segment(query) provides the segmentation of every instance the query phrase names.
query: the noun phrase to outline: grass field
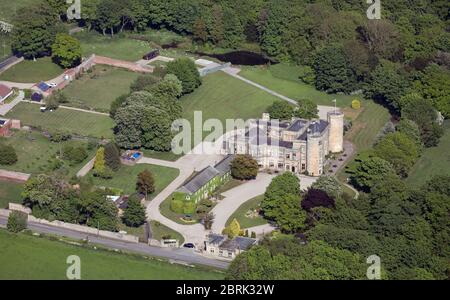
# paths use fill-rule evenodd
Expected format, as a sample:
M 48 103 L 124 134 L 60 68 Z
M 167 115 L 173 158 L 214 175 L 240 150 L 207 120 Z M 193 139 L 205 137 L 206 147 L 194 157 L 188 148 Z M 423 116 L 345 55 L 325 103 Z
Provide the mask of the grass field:
M 390 115 L 387 109 L 382 106 L 371 101 L 363 101 L 363 110 L 353 122 L 352 129 L 346 134 L 345 139 L 348 140 L 354 144 L 356 152 L 360 153 L 371 148 L 378 134 L 383 127 L 390 119 Z M 338 174 L 338 178 L 344 182 L 349 175 L 345 170 L 344 166 Z M 355 160 L 350 160 L 350 161 L 346 166 L 350 168 Z
M 79 255 L 81 262 L 81 279 L 86 280 L 118 280 L 122 279 L 129 280 L 135 279 L 172 280 L 214 280 L 223 279 L 223 273 L 210 269 L 197 267 L 192 268 L 171 264 L 167 262 L 154 259 L 147 259 L 140 255 L 122 254 L 104 250 L 97 250 L 32 236 L 23 234 L 15 235 L 9 233 L 4 230 L 0 230 L 0 279 L 66 279 L 66 271 L 69 266 L 66 262 L 69 255 Z
M 208 119 L 212 118 L 219 119 L 225 127 L 225 120 L 240 118 L 246 120 L 250 118 L 260 117 L 274 101 L 279 99 L 261 90 L 222 72 L 217 72 L 203 78 L 203 82 L 202 86 L 192 93 L 181 98 L 181 103 L 183 107 L 183 117 L 191 122 L 191 127 L 193 127 L 194 111 L 202 111 L 203 122 Z M 209 133 L 204 133 L 205 137 Z
M 0 61 L 1 61 L 5 58 L 6 58 L 12 54 L 11 45 L 11 40 L 10 36 L 3 33 L 0 33 Z
M 37 132 L 30 132 L 16 131 L 13 136 L 6 138 L 1 138 L 0 141 L 13 146 L 16 151 L 19 160 L 14 165 L 0 165 L 0 168 L 8 170 L 34 174 L 48 172 L 53 158 L 58 154 L 60 148 L 59 144 L 50 142 L 48 138 Z M 81 163 L 70 166 L 67 162 L 64 167 L 65 173 L 68 178 L 76 174 L 81 168 L 85 164 L 94 156 L 95 151 L 88 151 L 89 155 L 87 159 Z M 72 140 L 64 143 L 60 146 L 62 147 L 66 144 L 70 144 L 76 146 L 85 146 L 86 143 L 81 141 Z
M 44 113 L 40 112 L 39 105 L 23 102 L 14 107 L 6 116 L 8 118 L 21 120 L 22 124 L 35 127 L 39 127 L 45 130 L 55 130 L 57 129 L 69 132 L 76 135 L 97 137 L 112 138 L 113 134 L 112 128 L 114 127 L 114 121 L 108 116 L 106 116 L 83 112 L 62 108 L 57 109 L 56 111 Z
M 37 83 L 41 81 L 45 81 L 53 79 L 62 74 L 64 70 L 53 62 L 50 57 L 43 57 L 45 58 L 40 58 L 35 61 L 31 60 L 26 60 L 10 68 L 0 75 L 0 80 L 23 83 Z
M 152 238 L 156 240 L 160 240 L 166 237 L 170 237 L 170 239 L 177 239 L 179 242 L 180 247 L 184 243 L 184 239 L 183 236 L 179 233 L 158 222 L 154 221 L 151 221 L 150 223 L 152 234 Z
M 244 203 L 231 215 L 226 224 L 228 226 L 235 218 L 239 223 L 242 228 L 248 228 L 261 225 L 267 224 L 267 220 L 265 220 L 262 216 L 258 216 L 254 218 L 247 217 L 246 214 L 248 211 L 253 210 L 259 208 L 260 204 L 264 197 L 264 195 L 260 195 Z
M 333 99 L 337 99 L 337 105 L 340 107 L 350 107 L 352 99 L 361 98 L 360 96 L 353 96 L 330 94 L 316 90 L 314 86 L 308 85 L 301 82 L 295 75 L 297 67 L 291 66 L 284 64 L 279 64 L 268 67 L 246 67 L 238 74 L 244 77 L 292 99 L 296 100 L 305 99 L 309 99 L 315 102 L 319 105 L 326 105 L 330 106 L 334 105 L 332 101 Z
M 96 32 L 84 32 L 73 35 L 81 41 L 83 56 L 87 57 L 93 54 L 110 57 L 111 58 L 132 61 L 140 60 L 145 54 L 149 52 L 152 48 L 148 42 L 131 39 L 118 35 L 112 38 L 109 36 L 104 36 Z
M 18 10 L 31 4 L 37 2 L 36 0 L 13 0 L 15 1 L 7 0 L 0 0 L 0 20 L 8 21 L 12 21 Z
M 108 180 L 98 178 L 91 175 L 95 185 L 108 187 L 121 189 L 126 194 L 131 194 L 135 192 L 136 182 L 138 174 L 146 169 L 150 171 L 153 175 L 155 179 L 155 183 L 156 191 L 150 197 L 158 194 L 180 174 L 178 169 L 169 168 L 161 166 L 143 164 L 139 164 L 133 167 L 129 166 L 123 166 L 117 171 L 112 179 Z
M 140 74 L 121 69 L 107 66 L 97 66 L 92 69 L 92 73 L 85 74 L 79 79 L 72 82 L 69 86 L 64 89 L 64 93 L 66 94 L 71 105 L 82 108 L 95 110 L 103 112 L 109 112 L 111 103 L 118 97 L 129 92 L 130 85 Z
M 447 120 L 444 125 L 445 127 L 445 133 L 437 147 L 429 148 L 425 150 L 421 157 L 412 169 L 409 176 L 406 181 L 409 184 L 413 186 L 419 187 L 431 179 L 432 176 L 437 175 L 449 175 L 450 173 L 450 121 Z
M 21 193 L 22 191 L 22 184 L 14 183 L 12 182 L 0 181 L 0 209 L 3 208 L 7 208 L 9 203 L 21 203 L 22 201 Z

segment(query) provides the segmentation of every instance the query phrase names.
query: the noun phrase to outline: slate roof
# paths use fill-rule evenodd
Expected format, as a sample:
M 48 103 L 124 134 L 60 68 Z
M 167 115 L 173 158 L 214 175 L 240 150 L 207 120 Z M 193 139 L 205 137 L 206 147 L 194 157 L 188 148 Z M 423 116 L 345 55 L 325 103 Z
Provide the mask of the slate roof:
M 223 160 L 216 164 L 214 168 L 218 171 L 219 171 L 219 175 L 221 176 L 229 172 L 231 168 L 231 162 L 233 161 L 234 157 L 234 155 L 227 155 Z
M 208 242 L 209 244 L 220 245 L 226 238 L 225 236 L 216 234 L 210 234 L 208 237 Z
M 256 239 L 249 238 L 245 237 L 236 237 L 233 239 L 224 241 L 218 248 L 233 251 L 237 249 L 242 250 L 246 250 L 256 243 Z
M 297 119 L 299 120 L 295 120 L 287 129 L 289 131 L 293 132 L 297 132 L 299 131 L 306 126 L 308 122 L 305 120 Z
M 221 176 L 229 172 L 231 168 L 231 162 L 234 158 L 234 155 L 229 155 L 222 160 L 213 167 L 209 166 L 204 169 L 197 174 L 186 183 L 176 190 L 179 192 L 191 194 L 195 193 L 216 176 Z
M 218 175 L 219 175 L 219 171 L 214 168 L 215 167 L 209 166 L 208 166 L 197 174 L 191 179 L 181 187 L 177 191 L 192 194 L 196 192 L 212 179 Z
M 302 140 L 306 141 L 307 139 L 307 134 L 315 134 L 319 133 L 319 134 L 323 133 L 326 128 L 328 127 L 329 123 L 325 121 L 321 120 L 320 121 L 316 121 L 313 123 L 311 123 L 306 131 L 298 137 L 298 140 Z

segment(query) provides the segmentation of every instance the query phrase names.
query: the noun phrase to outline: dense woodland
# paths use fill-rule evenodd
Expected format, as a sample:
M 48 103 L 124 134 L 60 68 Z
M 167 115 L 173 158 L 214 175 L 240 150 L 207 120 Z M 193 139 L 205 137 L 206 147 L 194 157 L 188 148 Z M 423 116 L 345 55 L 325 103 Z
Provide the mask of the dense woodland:
M 256 0 L 252 1 L 174 0 L 163 1 L 149 0 L 90 0 L 82 2 L 82 11 L 80 23 L 89 29 L 113 35 L 124 30 L 142 31 L 148 28 L 165 28 L 190 37 L 198 44 L 205 44 L 223 48 L 240 48 L 249 43 L 257 44 L 263 53 L 280 61 L 287 61 L 305 66 L 305 72 L 314 71 L 316 87 L 321 90 L 348 93 L 362 90 L 366 97 L 384 102 L 395 112 L 399 113 L 404 103 L 401 98 L 415 92 L 427 100 L 446 117 L 450 116 L 449 95 L 444 91 L 450 80 L 448 68 L 450 64 L 450 35 L 448 31 L 449 3 L 444 0 L 387 0 L 382 2 L 382 20 L 370 20 L 366 17 L 367 3 L 359 0 Z M 63 0 L 43 0 L 49 4 L 26 8 L 19 13 L 17 18 L 13 49 L 29 57 L 49 53 L 56 32 L 62 30 L 55 20 L 64 19 L 67 6 Z
M 195 45 L 218 50 L 256 48 L 271 58 L 301 66 L 304 74 L 301 79 L 322 91 L 349 94 L 361 94 L 389 108 L 397 123 L 384 130 L 377 143 L 354 164 L 351 182 L 361 192 L 355 200 L 339 190 L 340 184 L 332 178 L 322 177 L 309 191 L 299 191 L 297 176 L 287 173 L 276 178 L 268 188 L 262 206 L 263 216 L 278 225 L 283 233 L 267 239 L 235 260 L 228 271 L 228 277 L 234 279 L 364 279 L 367 266 L 365 259 L 374 253 L 381 257 L 384 279 L 444 279 L 449 277 L 450 241 L 450 177 L 434 177 L 422 188 L 414 189 L 406 185 L 404 180 L 425 147 L 436 147 L 443 132 L 439 116 L 450 117 L 450 25 L 449 20 L 450 2 L 445 0 L 383 0 L 382 20 L 368 20 L 366 16 L 367 3 L 360 0 L 214 0 L 122 0 L 82 0 L 82 20 L 78 21 L 86 29 L 113 36 L 123 31 L 143 31 L 149 28 L 165 28 L 191 38 Z M 195 89 L 201 83 L 185 79 L 169 76 L 148 90 L 139 87 L 147 82 L 136 82 L 135 92 L 117 101 L 111 113 L 117 124 L 117 142 L 124 148 L 147 146 L 151 149 L 165 150 L 169 147 L 170 133 L 161 140 L 145 134 L 146 128 L 155 128 L 163 132 L 169 132 L 169 120 L 155 122 L 158 110 L 172 111 L 174 118 L 181 113 L 175 99 Z M 58 0 L 43 0 L 50 4 L 32 6 L 19 12 L 12 35 L 14 52 L 32 58 L 51 54 L 56 33 L 64 32 L 66 3 Z M 135 124 L 129 124 L 130 116 L 140 115 Z M 182 67 L 173 66 L 172 75 Z

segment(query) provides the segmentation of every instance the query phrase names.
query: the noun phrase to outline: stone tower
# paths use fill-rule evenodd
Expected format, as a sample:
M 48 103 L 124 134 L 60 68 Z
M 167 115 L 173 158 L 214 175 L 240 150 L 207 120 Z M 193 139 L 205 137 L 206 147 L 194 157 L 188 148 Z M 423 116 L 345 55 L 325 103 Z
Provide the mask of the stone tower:
M 307 151 L 306 160 L 307 164 L 306 169 L 308 176 L 319 176 L 322 174 L 321 143 L 321 137 L 319 133 L 308 132 L 307 137 Z
M 334 112 L 329 112 L 327 116 L 327 120 L 330 125 L 329 138 L 329 151 L 332 153 L 338 153 L 343 151 L 343 147 L 344 125 L 344 114 L 339 111 L 332 111 Z

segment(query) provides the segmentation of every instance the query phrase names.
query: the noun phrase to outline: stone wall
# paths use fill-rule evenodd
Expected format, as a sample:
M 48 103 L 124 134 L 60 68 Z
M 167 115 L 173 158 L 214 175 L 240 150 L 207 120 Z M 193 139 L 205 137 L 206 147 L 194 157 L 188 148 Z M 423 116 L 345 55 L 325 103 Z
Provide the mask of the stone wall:
M 27 208 L 21 205 L 17 204 L 10 203 L 9 206 L 10 210 L 2 209 L 0 211 L 0 216 L 8 216 L 12 210 L 16 210 L 24 212 L 28 214 L 28 222 L 38 223 L 59 228 L 62 228 L 83 233 L 94 235 L 110 239 L 119 240 L 126 242 L 135 243 L 139 243 L 139 238 L 135 236 L 131 235 L 101 230 L 98 230 L 94 228 L 76 224 L 67 223 L 60 221 L 53 221 L 51 222 L 47 220 L 37 218 L 29 214 L 32 212 Z
M 14 203 L 9 203 L 9 205 L 8 207 L 10 211 L 19 211 L 25 213 L 29 215 L 32 212 L 30 208 L 25 207 L 22 205 Z

